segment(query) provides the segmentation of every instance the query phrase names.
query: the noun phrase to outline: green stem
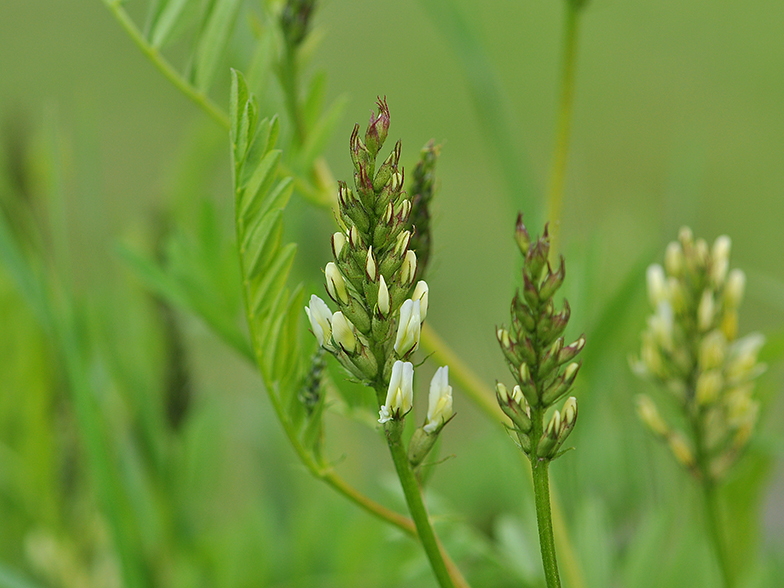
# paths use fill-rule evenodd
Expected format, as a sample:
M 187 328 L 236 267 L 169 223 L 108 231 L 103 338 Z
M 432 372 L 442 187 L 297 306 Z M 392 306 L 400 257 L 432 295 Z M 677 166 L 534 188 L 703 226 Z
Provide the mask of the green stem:
M 429 324 L 425 323 L 422 327 L 420 342 L 438 363 L 450 365 L 450 375 L 465 394 L 491 420 L 504 424 L 506 418 L 498 406 L 493 392 L 449 346 Z M 556 540 L 563 560 L 565 574 L 572 588 L 584 588 L 586 584 L 583 578 L 582 570 L 571 543 L 564 521 L 559 502 L 554 492 L 551 499 L 551 514 L 558 532 Z M 527 466 L 530 462 L 521 454 L 521 462 Z
M 703 489 L 706 518 L 710 534 L 713 547 L 715 551 L 725 588 L 734 588 L 735 582 L 730 570 L 727 547 L 722 530 L 717 490 L 715 484 L 711 481 L 703 478 L 701 485 Z
M 391 454 L 406 500 L 410 513 L 416 527 L 419 538 L 429 560 L 434 573 L 441 588 L 455 588 L 455 584 L 451 577 L 425 507 L 419 486 L 414 474 L 409 465 L 407 452 L 402 439 L 403 421 L 390 421 L 385 428 L 386 436 Z
M 280 79 L 284 94 L 286 106 L 295 129 L 295 138 L 301 146 L 304 142 L 306 135 L 305 127 L 299 104 L 297 82 L 297 75 L 296 46 L 287 44 L 280 66 Z
M 552 251 L 556 250 L 555 243 L 560 226 L 566 167 L 567 163 L 573 109 L 578 31 L 578 21 L 580 6 L 573 0 L 566 0 L 563 55 L 562 60 L 560 97 L 557 116 L 556 136 L 547 195 L 547 218 L 550 222 Z
M 561 588 L 556 557 L 550 501 L 549 474 L 549 460 L 532 458 L 532 472 L 537 519 L 542 560 L 546 580 L 547 588 Z
M 695 447 L 695 458 L 699 475 L 699 482 L 703 492 L 706 522 L 712 545 L 723 580 L 724 588 L 734 588 L 735 584 L 734 579 L 730 570 L 729 558 L 721 521 L 720 510 L 716 485 L 716 481 L 711 474 L 709 461 L 704 442 L 704 425 L 701 414 L 698 412 L 691 417 L 691 423 L 694 435 Z M 692 392 L 691 397 L 695 397 Z
M 230 126 L 228 114 L 219 107 L 204 93 L 191 84 L 177 72 L 174 68 L 163 56 L 157 48 L 150 45 L 122 6 L 121 0 L 102 0 L 126 32 L 134 42 L 156 67 L 171 83 L 215 120 L 218 124 L 228 130 Z

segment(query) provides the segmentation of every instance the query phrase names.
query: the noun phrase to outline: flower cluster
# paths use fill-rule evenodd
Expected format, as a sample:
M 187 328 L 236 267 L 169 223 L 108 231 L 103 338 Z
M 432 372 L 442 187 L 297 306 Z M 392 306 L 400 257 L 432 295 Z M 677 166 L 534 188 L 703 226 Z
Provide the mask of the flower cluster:
M 570 316 L 570 308 L 565 299 L 562 311 L 556 312 L 553 297 L 562 284 L 565 276 L 564 260 L 561 256 L 559 266 L 554 272 L 548 260 L 550 246 L 547 226 L 542 237 L 533 243 L 519 214 L 516 227 L 516 241 L 524 257 L 523 276 L 523 290 L 516 293 L 511 306 L 511 329 L 498 328 L 496 334 L 508 365 L 517 383 L 511 392 L 502 382 L 496 384 L 496 398 L 502 409 L 511 420 L 521 448 L 530 458 L 551 459 L 557 457 L 559 450 L 574 427 L 577 415 L 577 406 L 575 397 L 568 398 L 561 410 L 555 410 L 545 427 L 544 422 L 545 411 L 569 393 L 581 364 L 573 361 L 586 342 L 582 336 L 569 345 L 565 345 L 563 334 Z
M 413 404 L 413 364 L 407 361 L 419 346 L 421 326 L 427 315 L 430 289 L 425 281 L 417 281 L 417 256 L 411 246 L 413 230 L 409 229 L 411 202 L 403 187 L 403 170 L 399 166 L 401 143 L 397 142 L 391 154 L 377 167 L 377 157 L 387 137 L 390 120 L 386 101 L 378 99 L 378 114 L 372 114 L 363 141 L 359 135 L 359 125 L 355 125 L 350 141 L 350 152 L 354 167 L 354 190 L 341 181 L 338 196 L 340 230 L 331 237 L 333 258 L 324 269 L 326 291 L 339 310 L 333 313 L 324 301 L 313 294 L 306 310 L 313 333 L 322 347 L 332 354 L 358 380 L 376 389 L 381 424 L 402 420 Z M 432 409 L 439 424 L 432 424 L 428 432 L 435 433 L 451 416 L 451 388 L 441 386 L 442 392 Z M 431 425 L 430 413 L 426 426 Z
M 664 267 L 654 263 L 647 270 L 648 298 L 654 310 L 643 333 L 640 359 L 633 362 L 633 369 L 639 375 L 653 379 L 667 388 L 676 399 L 692 428 L 688 436 L 674 430 L 663 421 L 651 397 L 638 396 L 638 414 L 646 425 L 669 445 L 677 460 L 697 476 L 713 480 L 720 478 L 734 461 L 749 438 L 757 419 L 758 403 L 753 398 L 753 381 L 765 368 L 756 358 L 764 340 L 757 332 L 738 340 L 738 307 L 744 294 L 745 274 L 739 269 L 729 270 L 730 238 L 719 236 L 710 248 L 702 238 L 695 240 L 689 228 L 682 228 L 677 241 L 670 243 L 666 250 Z

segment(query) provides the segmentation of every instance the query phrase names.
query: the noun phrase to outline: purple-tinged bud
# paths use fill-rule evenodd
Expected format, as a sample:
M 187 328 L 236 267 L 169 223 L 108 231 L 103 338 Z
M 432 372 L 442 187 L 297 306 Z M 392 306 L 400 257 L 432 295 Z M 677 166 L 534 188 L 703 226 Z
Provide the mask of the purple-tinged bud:
M 380 222 L 387 226 L 391 225 L 393 217 L 394 210 L 393 203 L 389 202 L 386 207 L 382 216 Z
M 395 149 L 387 158 L 378 170 L 373 181 L 373 187 L 376 192 L 381 191 L 384 186 L 388 183 L 397 170 L 397 167 L 400 156 L 400 142 L 398 141 Z
M 367 149 L 373 158 L 375 157 L 385 141 L 388 135 L 388 131 L 390 123 L 390 115 L 388 107 L 385 99 L 378 98 L 377 105 L 379 110 L 378 115 L 372 112 L 365 136 L 365 142 Z
M 569 345 L 564 347 L 559 353 L 557 363 L 560 365 L 572 360 L 583 348 L 585 344 L 585 340 L 584 336 L 580 336 L 576 341 Z
M 359 138 L 359 125 L 355 124 L 350 140 L 350 152 L 352 161 L 357 172 L 367 167 L 371 160 L 370 154 L 365 146 Z
M 548 230 L 548 225 L 546 224 L 542 237 L 538 239 L 529 249 L 526 258 L 524 272 L 530 277 L 532 282 L 538 282 L 542 271 L 546 264 L 549 253 L 550 245 Z
M 527 254 L 531 241 L 530 236 L 523 222 L 523 213 L 519 211 L 516 223 L 515 232 L 515 239 L 521 252 L 524 256 Z
M 539 296 L 535 285 L 524 268 L 523 277 L 524 278 L 523 295 L 526 301 L 531 308 L 534 309 L 538 308 L 539 302 Z
M 539 292 L 539 298 L 542 300 L 550 299 L 553 295 L 562 285 L 565 277 L 565 261 L 563 256 L 560 256 L 560 267 L 554 274 L 550 271 L 544 282 L 541 286 Z
M 545 390 L 542 395 L 542 405 L 549 406 L 556 402 L 566 394 L 573 384 L 580 366 L 578 362 L 573 362 L 565 369 L 563 373 L 556 378 Z
M 518 369 L 520 389 L 528 404 L 533 407 L 539 406 L 540 401 L 536 386 L 531 377 L 530 371 L 526 363 L 522 363 Z
M 511 394 L 504 384 L 496 382 L 496 399 L 503 412 L 510 418 L 517 429 L 523 433 L 528 433 L 532 427 L 532 422 L 528 413 L 529 409 L 520 391 L 519 385 L 515 387 L 515 393 Z

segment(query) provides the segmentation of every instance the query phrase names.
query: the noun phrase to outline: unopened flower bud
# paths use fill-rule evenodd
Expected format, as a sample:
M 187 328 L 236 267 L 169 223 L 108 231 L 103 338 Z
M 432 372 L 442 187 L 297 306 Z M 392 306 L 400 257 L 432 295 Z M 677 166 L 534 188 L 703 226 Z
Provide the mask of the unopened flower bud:
M 403 357 L 418 348 L 421 328 L 420 305 L 419 299 L 414 301 L 407 299 L 401 306 L 397 333 L 394 348 L 399 357 Z
M 394 254 L 399 257 L 403 256 L 406 251 L 408 250 L 408 246 L 411 238 L 411 232 L 406 230 L 401 232 L 397 237 L 394 249 Z
M 717 238 L 713 245 L 711 253 L 711 259 L 710 276 L 712 283 L 718 286 L 723 284 L 726 277 L 729 265 L 729 257 L 731 246 L 731 239 L 726 235 L 722 235 Z
M 698 363 L 701 370 L 704 371 L 715 369 L 722 366 L 726 353 L 727 345 L 727 341 L 721 330 L 714 330 L 707 334 L 701 341 L 698 358 Z
M 379 98 L 377 102 L 378 110 L 378 115 L 372 112 L 365 136 L 365 144 L 372 157 L 376 155 L 388 136 L 388 131 L 390 123 L 390 116 L 386 101 Z
M 679 230 L 679 234 L 678 238 L 684 250 L 685 251 L 693 246 L 693 234 L 691 230 L 688 226 L 684 226 Z
M 669 433 L 669 429 L 659 414 L 657 407 L 649 396 L 640 393 L 636 399 L 637 414 L 644 424 L 654 433 L 662 437 L 666 437 Z
M 729 273 L 724 290 L 724 303 L 730 308 L 734 309 L 739 306 L 744 294 L 746 278 L 744 272 L 739 269 L 733 269 Z
M 359 249 L 362 245 L 362 240 L 357 228 L 355 225 L 352 225 L 349 234 L 349 241 L 353 249 Z
M 341 232 L 335 232 L 332 237 L 332 248 L 334 257 L 336 260 L 340 260 L 343 249 L 347 242 L 346 236 Z
M 738 383 L 756 376 L 760 372 L 764 370 L 764 366 L 758 363 L 758 354 L 765 341 L 764 336 L 758 333 L 753 333 L 743 338 L 736 341 L 731 346 L 725 372 L 727 379 L 734 383 Z
M 407 286 L 412 282 L 416 274 L 417 262 L 417 258 L 415 252 L 411 250 L 407 250 L 400 271 L 400 285 Z
M 720 371 L 716 370 L 712 370 L 701 373 L 697 379 L 696 386 L 695 397 L 698 404 L 704 406 L 714 403 L 718 398 L 724 383 Z
M 368 250 L 366 258 L 365 270 L 367 278 L 372 282 L 375 282 L 377 278 L 377 266 L 376 261 L 373 255 L 372 246 Z
M 664 270 L 659 264 L 653 264 L 648 267 L 646 275 L 648 296 L 650 303 L 653 308 L 657 308 L 660 302 L 667 301 L 668 294 Z
M 420 300 L 420 317 L 423 322 L 427 315 L 429 296 L 429 291 L 427 283 L 421 279 L 417 284 L 412 295 L 411 300 Z
M 348 354 L 353 354 L 356 348 L 356 340 L 353 327 L 349 321 L 345 317 L 342 312 L 338 311 L 332 316 L 332 336 L 335 342 Z
M 332 349 L 330 342 L 332 335 L 332 324 L 333 316 L 325 302 L 315 295 L 311 295 L 309 306 L 304 308 L 311 324 L 311 328 L 320 346 L 327 348 Z
M 452 403 L 452 388 L 448 383 L 448 366 L 443 366 L 437 370 L 431 381 L 429 395 L 427 418 L 426 423 L 423 428 L 428 433 L 432 433 L 436 431 L 452 418 L 453 414 Z
M 518 213 L 515 230 L 515 239 L 520 250 L 523 255 L 526 255 L 530 246 L 531 238 L 523 222 L 523 217 L 522 213 Z
M 679 277 L 682 275 L 684 268 L 684 258 L 682 246 L 679 242 L 673 241 L 668 244 L 665 253 L 665 268 L 668 274 L 673 277 Z
M 340 302 L 344 304 L 348 304 L 349 300 L 345 281 L 339 270 L 334 262 L 330 262 L 325 266 L 326 287 L 331 298 L 336 302 Z
M 709 330 L 713 323 L 715 315 L 715 304 L 712 291 L 706 288 L 703 293 L 699 304 L 697 313 L 698 317 L 698 327 L 702 332 Z
M 390 298 L 388 289 L 383 275 L 380 275 L 379 281 L 378 300 L 378 309 L 382 316 L 386 317 L 390 311 Z
M 393 364 L 388 391 L 384 405 L 381 406 L 379 414 L 380 414 L 379 423 L 383 424 L 393 419 L 400 419 L 411 410 L 413 403 L 413 364 L 409 362 L 398 361 Z
M 669 434 L 668 441 L 669 446 L 677 461 L 687 468 L 690 469 L 694 468 L 696 464 L 693 452 L 688 443 L 681 435 L 677 433 Z
M 699 239 L 694 243 L 693 254 L 693 258 L 698 267 L 705 268 L 707 265 L 709 257 L 709 248 L 706 241 L 703 239 Z

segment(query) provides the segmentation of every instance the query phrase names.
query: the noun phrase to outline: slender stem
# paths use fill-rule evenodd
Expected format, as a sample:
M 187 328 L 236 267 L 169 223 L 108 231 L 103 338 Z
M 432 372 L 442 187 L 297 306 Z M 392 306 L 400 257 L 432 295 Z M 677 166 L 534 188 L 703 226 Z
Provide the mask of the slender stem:
M 421 345 L 439 362 L 450 366 L 450 376 L 458 385 L 463 393 L 489 418 L 500 423 L 504 423 L 505 417 L 495 401 L 495 395 L 471 369 L 447 344 L 432 326 L 426 323 L 422 327 L 420 341 Z M 562 559 L 564 571 L 572 588 L 584 588 L 586 584 L 583 578 L 581 566 L 577 558 L 569 537 L 560 505 L 554 490 L 551 499 L 551 514 L 558 532 L 556 540 Z M 527 459 L 522 458 L 522 463 L 530 465 Z
M 129 36 L 156 67 L 170 82 L 214 119 L 218 124 L 228 130 L 230 126 L 229 118 L 226 112 L 218 106 L 203 92 L 199 90 L 179 74 L 176 70 L 163 56 L 158 49 L 150 45 L 124 9 L 120 0 L 102 0 Z
M 709 459 L 707 455 L 704 440 L 704 425 L 701 413 L 697 412 L 691 416 L 691 423 L 693 431 L 695 444 L 695 458 L 699 475 L 699 482 L 703 492 L 706 522 L 711 541 L 723 580 L 724 588 L 734 588 L 735 584 L 734 578 L 730 569 L 728 553 L 723 531 L 720 514 L 720 508 L 715 479 L 711 476 Z
M 715 484 L 711 481 L 703 479 L 702 484 L 705 507 L 705 512 L 713 547 L 715 551 L 725 588 L 734 588 L 735 584 L 734 579 L 730 570 L 727 547 L 722 529 L 718 496 Z
M 304 142 L 306 135 L 305 127 L 299 103 L 298 94 L 297 77 L 297 48 L 295 45 L 287 44 L 283 53 L 283 58 L 280 64 L 280 79 L 284 94 L 286 106 L 295 129 L 295 138 L 301 146 Z
M 575 0 L 566 0 L 563 53 L 562 58 L 560 99 L 558 108 L 556 134 L 549 181 L 547 199 L 547 218 L 550 222 L 551 236 L 551 251 L 557 251 L 555 246 L 560 227 L 565 176 L 568 155 L 573 106 L 577 49 L 578 25 L 580 6 Z
M 455 585 L 449 573 L 438 541 L 429 519 L 416 478 L 409 465 L 408 456 L 402 438 L 403 422 L 394 420 L 388 423 L 385 430 L 390 451 L 406 500 L 410 513 L 415 525 L 422 545 L 429 560 L 434 573 L 441 588 L 455 588 Z
M 549 474 L 549 460 L 533 458 L 532 463 L 532 474 L 541 553 L 547 588 L 560 588 L 561 585 L 558 570 L 554 540 L 550 501 Z

